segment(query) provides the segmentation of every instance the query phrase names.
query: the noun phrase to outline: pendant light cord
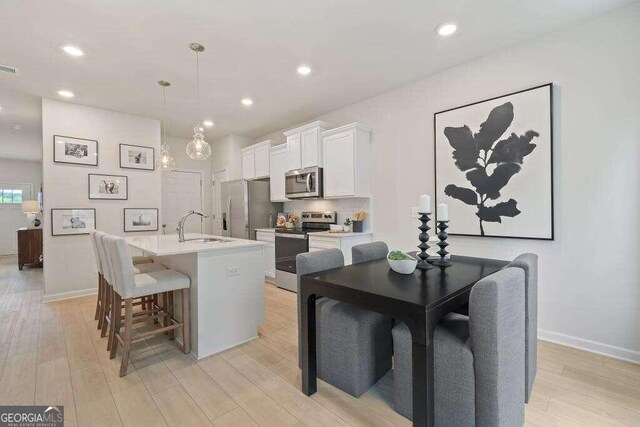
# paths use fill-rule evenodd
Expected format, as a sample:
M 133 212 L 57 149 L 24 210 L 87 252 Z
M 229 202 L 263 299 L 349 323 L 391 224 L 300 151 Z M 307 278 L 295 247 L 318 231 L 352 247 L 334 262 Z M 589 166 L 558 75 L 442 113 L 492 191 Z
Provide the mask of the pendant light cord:
M 166 145 L 166 93 L 166 87 L 163 86 L 163 111 L 162 132 L 162 139 L 163 139 L 162 143 Z
M 197 72 L 196 81 L 197 101 L 197 112 L 198 128 L 200 125 L 200 109 L 199 88 L 199 53 L 200 52 L 196 51 L 196 56 Z

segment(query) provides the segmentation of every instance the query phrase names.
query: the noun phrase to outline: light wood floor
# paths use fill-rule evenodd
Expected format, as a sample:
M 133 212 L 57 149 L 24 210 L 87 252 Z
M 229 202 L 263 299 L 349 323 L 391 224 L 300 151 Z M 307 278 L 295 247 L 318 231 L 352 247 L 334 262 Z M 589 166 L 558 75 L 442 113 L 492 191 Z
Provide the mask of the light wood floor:
M 200 361 L 183 354 L 175 344 L 160 336 L 136 345 L 128 375 L 118 378 L 119 357 L 109 361 L 106 349 L 106 339 L 101 339 L 93 319 L 95 296 L 43 304 L 42 270 L 37 269 L 18 272 L 15 257 L 0 257 L 0 405 L 56 404 L 65 406 L 66 425 L 190 426 L 195 425 L 235 426 L 354 425 L 407 426 L 409 421 L 395 413 L 385 400 L 390 398 L 392 384 L 390 375 L 379 382 L 374 389 L 357 399 L 321 381 L 316 394 L 309 398 L 300 393 L 300 374 L 297 368 L 296 295 L 266 284 L 266 324 L 260 329 L 261 336 L 252 342 Z M 640 366 L 557 345 L 539 342 L 538 373 L 531 401 L 526 408 L 527 425 L 549 426 L 560 425 L 640 425 Z

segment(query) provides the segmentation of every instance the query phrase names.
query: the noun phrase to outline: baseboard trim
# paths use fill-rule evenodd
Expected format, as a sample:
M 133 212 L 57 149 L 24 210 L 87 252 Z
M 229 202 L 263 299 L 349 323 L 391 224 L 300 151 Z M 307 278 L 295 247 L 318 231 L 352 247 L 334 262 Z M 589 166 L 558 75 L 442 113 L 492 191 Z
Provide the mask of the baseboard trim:
M 68 292 L 49 295 L 45 295 L 43 298 L 43 302 L 46 303 L 56 301 L 69 299 L 81 297 L 89 295 L 93 295 L 97 294 L 97 288 L 89 288 L 91 289 L 86 289 L 75 291 Z
M 555 332 L 538 329 L 538 339 L 594 353 L 638 364 L 640 364 L 640 352 L 633 350 L 619 347 L 594 341 Z

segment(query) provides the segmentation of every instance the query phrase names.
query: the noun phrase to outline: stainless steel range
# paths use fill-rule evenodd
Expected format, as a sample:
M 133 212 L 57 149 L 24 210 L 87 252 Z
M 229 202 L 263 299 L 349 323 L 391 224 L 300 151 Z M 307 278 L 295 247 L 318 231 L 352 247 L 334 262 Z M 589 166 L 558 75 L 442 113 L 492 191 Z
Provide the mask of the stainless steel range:
M 336 212 L 302 212 L 301 217 L 301 228 L 292 229 L 280 228 L 276 229 L 275 234 L 276 281 L 277 286 L 297 293 L 296 256 L 300 253 L 308 252 L 308 233 L 315 231 L 324 231 L 329 229 L 331 224 L 336 224 L 337 217 Z

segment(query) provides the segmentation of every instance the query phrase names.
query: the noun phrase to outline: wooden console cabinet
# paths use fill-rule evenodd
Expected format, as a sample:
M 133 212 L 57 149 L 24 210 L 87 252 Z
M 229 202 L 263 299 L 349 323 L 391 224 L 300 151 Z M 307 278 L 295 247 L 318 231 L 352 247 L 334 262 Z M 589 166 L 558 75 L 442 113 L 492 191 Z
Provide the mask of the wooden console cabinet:
M 41 257 L 43 250 L 42 228 L 21 228 L 17 230 L 18 254 L 18 264 L 19 270 L 23 270 L 23 266 L 26 264 L 36 264 L 41 267 L 40 257 Z

